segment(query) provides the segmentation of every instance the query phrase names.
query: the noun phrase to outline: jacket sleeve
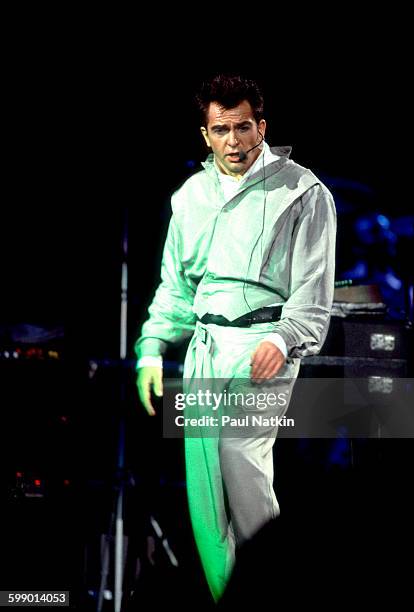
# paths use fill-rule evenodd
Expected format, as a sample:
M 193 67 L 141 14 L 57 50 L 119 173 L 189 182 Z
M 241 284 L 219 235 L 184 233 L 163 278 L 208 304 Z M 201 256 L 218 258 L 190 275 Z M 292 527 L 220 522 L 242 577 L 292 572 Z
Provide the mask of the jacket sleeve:
M 141 334 L 135 344 L 135 352 L 138 359 L 147 356 L 160 356 L 166 351 L 168 343 L 177 344 L 191 335 L 195 327 L 196 317 L 192 309 L 194 298 L 194 291 L 186 281 L 181 263 L 180 252 L 180 233 L 173 215 L 170 222 L 163 253 L 161 268 L 161 280 L 148 311 L 149 317 L 142 326 Z
M 319 184 L 310 188 L 301 198 L 302 209 L 296 223 L 292 239 L 291 262 L 291 274 L 289 296 L 283 308 L 280 321 L 276 323 L 275 330 L 285 340 L 289 356 L 299 358 L 316 354 L 320 351 L 328 330 L 334 290 L 336 228 L 336 210 L 332 196 L 326 188 Z

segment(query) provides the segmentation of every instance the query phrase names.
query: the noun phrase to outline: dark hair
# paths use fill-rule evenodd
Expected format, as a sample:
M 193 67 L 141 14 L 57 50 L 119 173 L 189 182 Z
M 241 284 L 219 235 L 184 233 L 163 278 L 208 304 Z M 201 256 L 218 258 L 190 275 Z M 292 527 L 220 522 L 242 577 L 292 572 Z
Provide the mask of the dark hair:
M 249 102 L 252 108 L 254 118 L 258 123 L 263 117 L 263 97 L 259 87 L 255 81 L 243 77 L 239 75 L 231 75 L 219 74 L 208 81 L 204 82 L 196 96 L 196 100 L 201 116 L 202 121 L 207 125 L 208 119 L 208 112 L 210 103 L 215 102 L 227 110 L 235 107 L 245 100 Z

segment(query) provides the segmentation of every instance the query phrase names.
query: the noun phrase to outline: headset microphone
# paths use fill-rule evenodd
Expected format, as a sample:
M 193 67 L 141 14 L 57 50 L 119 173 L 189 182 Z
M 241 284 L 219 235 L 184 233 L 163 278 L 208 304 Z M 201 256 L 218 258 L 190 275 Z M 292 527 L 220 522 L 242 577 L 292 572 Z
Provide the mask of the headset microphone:
M 246 151 L 239 151 L 238 155 L 239 157 L 239 161 L 243 161 L 247 158 L 247 154 L 254 149 L 262 144 L 264 137 L 262 133 L 260 131 L 259 133 L 261 137 L 261 138 L 260 142 Z

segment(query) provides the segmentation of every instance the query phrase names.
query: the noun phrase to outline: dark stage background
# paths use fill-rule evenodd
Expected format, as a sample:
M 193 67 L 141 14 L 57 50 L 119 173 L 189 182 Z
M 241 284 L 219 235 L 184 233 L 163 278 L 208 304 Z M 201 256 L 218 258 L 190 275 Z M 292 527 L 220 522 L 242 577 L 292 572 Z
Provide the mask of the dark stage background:
M 408 190 L 409 160 L 402 152 L 408 124 L 405 71 L 384 46 L 367 40 L 336 40 L 334 35 L 321 52 L 316 51 L 310 39 L 301 55 L 282 45 L 231 61 L 194 61 L 195 51 L 166 48 L 160 60 L 151 57 L 151 47 L 136 54 L 97 45 L 79 49 L 73 40 L 65 49 L 40 39 L 33 45 L 10 45 L 5 77 L 4 156 L 0 240 L 1 284 L 0 327 L 3 353 L 10 343 L 10 331 L 23 324 L 59 332 L 51 342 L 62 357 L 55 362 L 0 359 L 4 435 L 1 489 L 7 535 L 4 556 L 7 568 L 1 588 L 71 588 L 85 610 L 97 588 L 99 536 L 107 528 L 111 506 L 119 413 L 126 413 L 129 464 L 128 531 L 131 541 L 130 575 L 138 557 L 143 561 L 142 597 L 160 598 L 163 584 L 171 599 L 209 601 L 188 525 L 181 443 L 162 439 L 158 423 L 148 423 L 139 408 L 133 384 L 132 364 L 128 372 L 127 402 L 121 407 L 118 394 L 118 371 L 121 243 L 125 212 L 128 217 L 129 261 L 128 358 L 133 360 L 133 344 L 158 280 L 162 245 L 169 218 L 169 195 L 206 157 L 191 97 L 202 78 L 221 70 L 241 71 L 257 79 L 264 89 L 268 143 L 293 146 L 292 158 L 321 176 L 334 193 L 338 211 L 337 279 L 353 278 L 356 283 L 379 283 L 395 318 L 404 319 L 404 288 L 412 278 L 412 206 Z M 339 544 L 326 550 L 327 557 L 342 557 L 345 550 L 343 524 L 347 521 L 359 528 L 348 554 L 352 565 L 365 532 L 357 514 L 342 516 L 344 497 L 359 504 L 367 522 L 385 497 L 394 521 L 398 521 L 407 507 L 405 495 L 412 459 L 412 441 L 383 444 L 376 440 L 343 451 L 343 462 L 329 464 L 329 449 L 322 446 L 297 447 L 289 441 L 280 444 L 280 497 L 287 510 L 307 507 L 310 498 L 319 510 L 331 501 L 330 525 L 341 535 Z M 159 565 L 145 565 L 147 540 L 154 535 L 148 521 L 151 514 L 158 518 L 183 566 L 178 574 L 172 573 L 156 542 Z M 40 497 L 23 496 L 17 479 L 42 482 Z M 169 357 L 181 361 L 184 347 Z M 92 378 L 91 361 L 99 368 Z

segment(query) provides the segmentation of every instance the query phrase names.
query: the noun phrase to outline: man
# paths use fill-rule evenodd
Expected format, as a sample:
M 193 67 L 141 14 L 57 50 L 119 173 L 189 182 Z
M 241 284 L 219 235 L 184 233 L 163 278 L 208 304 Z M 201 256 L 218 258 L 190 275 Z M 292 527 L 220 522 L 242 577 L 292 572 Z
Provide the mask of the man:
M 219 75 L 204 85 L 197 98 L 202 117 L 201 134 L 211 151 L 201 171 L 190 177 L 172 197 L 172 215 L 163 255 L 161 281 L 136 345 L 138 374 L 137 384 L 140 398 L 149 415 L 155 414 L 151 399 L 151 387 L 157 396 L 162 395 L 162 356 L 170 343 L 177 343 L 191 336 L 184 367 L 184 379 L 227 381 L 237 389 L 248 378 L 253 386 L 269 382 L 288 393 L 298 373 L 300 357 L 318 353 L 326 335 L 333 295 L 336 216 L 332 195 L 313 173 L 290 160 L 288 147 L 270 148 L 265 141 L 266 122 L 263 116 L 263 99 L 256 83 L 240 77 Z M 273 464 L 272 449 L 278 425 L 257 433 L 250 429 L 248 437 L 186 437 L 187 486 L 190 511 L 196 541 L 209 586 L 216 601 L 221 597 L 231 573 L 237 547 L 250 538 L 268 521 L 280 514 L 273 487 Z

